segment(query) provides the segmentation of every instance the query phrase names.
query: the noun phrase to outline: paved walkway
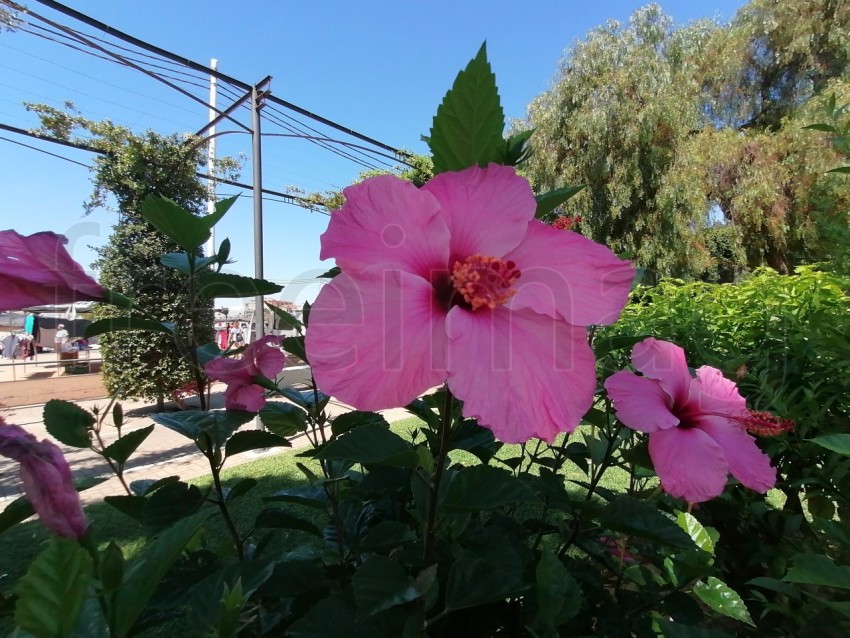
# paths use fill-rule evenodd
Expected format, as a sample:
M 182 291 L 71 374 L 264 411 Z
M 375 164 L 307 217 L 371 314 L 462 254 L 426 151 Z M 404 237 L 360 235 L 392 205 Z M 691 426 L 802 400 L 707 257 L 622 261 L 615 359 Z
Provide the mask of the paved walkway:
M 158 424 L 152 433 L 141 445 L 129 462 L 124 474 L 128 483 L 140 479 L 156 479 L 176 475 L 188 479 L 209 474 L 208 462 L 189 439 Z M 59 444 L 68 460 L 75 478 L 113 476 L 106 462 L 92 451 L 66 447 Z M 49 438 L 42 420 L 43 404 L 1 408 L 0 414 L 6 421 L 23 427 L 40 439 Z M 18 476 L 18 464 L 0 456 L 0 509 L 23 492 Z M 149 403 L 136 401 L 121 401 L 125 417 L 123 433 L 149 426 L 152 422 L 150 415 L 155 412 L 155 406 Z M 105 496 L 125 493 L 117 478 L 113 477 L 94 487 L 81 493 L 84 503 L 102 500 Z M 215 384 L 212 389 L 211 401 L 212 407 L 223 407 L 224 384 Z M 104 410 L 109 402 L 107 398 L 75 401 L 79 405 L 90 410 L 95 405 Z M 109 415 L 104 425 L 103 432 L 106 446 L 117 437 Z M 409 417 L 409 413 L 402 409 L 392 409 L 383 413 L 390 422 Z M 256 459 L 258 454 L 249 452 L 237 456 L 228 462 L 228 467 Z M 327 408 L 332 415 L 349 411 L 347 406 L 332 401 Z M 309 445 L 309 441 L 303 435 L 292 440 L 293 447 Z M 263 454 L 282 453 L 282 448 L 268 451 Z M 166 404 L 166 409 L 175 409 L 174 404 Z

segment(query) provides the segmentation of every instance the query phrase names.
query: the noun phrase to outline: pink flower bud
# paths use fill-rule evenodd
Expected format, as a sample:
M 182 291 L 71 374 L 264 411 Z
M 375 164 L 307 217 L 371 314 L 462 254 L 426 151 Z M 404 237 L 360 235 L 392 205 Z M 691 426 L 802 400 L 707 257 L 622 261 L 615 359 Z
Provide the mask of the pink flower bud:
M 60 449 L 48 440 L 39 441 L 33 436 L 18 426 L 7 424 L 0 417 L 0 454 L 19 462 L 21 467 L 20 474 L 27 497 L 43 522 L 54 534 L 65 538 L 80 539 L 86 535 L 87 521 L 83 512 L 78 493 L 74 487 L 70 468 Z

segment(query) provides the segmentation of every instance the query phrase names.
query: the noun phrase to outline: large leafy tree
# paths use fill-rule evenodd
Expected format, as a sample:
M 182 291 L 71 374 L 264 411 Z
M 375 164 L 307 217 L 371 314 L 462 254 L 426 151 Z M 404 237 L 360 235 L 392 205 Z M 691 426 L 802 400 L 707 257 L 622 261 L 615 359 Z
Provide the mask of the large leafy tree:
M 107 121 L 95 122 L 85 119 L 72 110 L 62 111 L 42 105 L 29 105 L 41 118 L 43 132 L 64 139 L 74 139 L 77 131 L 87 133 L 86 142 L 107 152 L 96 159 L 92 178 L 94 189 L 86 208 L 107 205 L 114 198 L 118 220 L 106 245 L 99 250 L 99 257 L 94 266 L 100 270 L 100 280 L 103 285 L 134 299 L 137 315 L 175 324 L 178 330 L 187 331 L 190 325 L 197 326 L 193 339 L 183 338 L 185 343 L 203 343 L 211 340 L 213 306 L 202 307 L 194 317 L 189 317 L 188 293 L 182 273 L 160 265 L 161 254 L 181 251 L 180 247 L 144 220 L 140 213 L 140 205 L 150 195 L 166 196 L 188 210 L 200 213 L 206 197 L 206 188 L 195 174 L 204 159 L 200 147 L 176 135 L 162 135 L 152 131 L 139 135 Z M 104 382 L 110 393 L 121 398 L 138 397 L 156 399 L 161 406 L 166 395 L 194 378 L 185 357 L 178 352 L 174 340 L 167 336 L 151 332 L 127 331 L 109 333 L 101 337 Z M 126 313 L 110 306 L 100 306 L 96 312 L 99 319 Z M 219 171 L 236 169 L 233 162 L 225 161 L 215 168 Z
M 817 121 L 824 93 L 846 91 L 839 78 L 847 73 L 850 13 L 846 3 L 828 0 L 800 3 L 789 0 L 753 0 L 726 26 L 703 20 L 677 29 L 656 4 L 637 11 L 626 26 L 613 21 L 592 31 L 567 52 L 552 88 L 534 100 L 524 126 L 536 127 L 527 173 L 539 190 L 580 183 L 589 186 L 565 207 L 569 214 L 583 216 L 582 231 L 620 251 L 630 251 L 641 264 L 660 274 L 728 279 L 741 269 L 766 264 L 785 272 L 818 254 L 817 214 L 846 207 L 846 195 L 835 177 L 823 173 L 839 161 L 825 136 L 802 128 Z

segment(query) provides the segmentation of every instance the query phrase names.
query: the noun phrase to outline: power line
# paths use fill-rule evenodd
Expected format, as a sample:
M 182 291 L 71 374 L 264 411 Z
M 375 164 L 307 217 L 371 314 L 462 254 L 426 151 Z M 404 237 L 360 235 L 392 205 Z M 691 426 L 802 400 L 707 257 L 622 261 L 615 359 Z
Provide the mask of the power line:
M 90 168 L 89 165 L 83 163 L 64 156 L 59 155 L 34 146 L 30 145 L 14 140 L 1 136 L 0 139 L 1 140 L 14 144 L 31 149 L 45 154 L 86 168 Z
M 164 58 L 178 63 L 186 67 L 207 75 L 212 75 L 244 91 L 250 90 L 252 86 L 233 77 L 180 56 L 128 34 L 53 0 L 35 0 L 41 4 L 123 41 Z M 265 99 L 278 105 L 373 145 L 396 154 L 404 164 L 408 163 L 403 159 L 409 154 L 300 107 L 269 93 Z M 28 10 L 25 12 L 49 23 L 50 22 Z M 22 8 L 13 3 L 9 3 L 16 8 Z
M 60 139 L 39 134 L 6 124 L 0 123 L 0 130 L 4 130 L 21 135 L 64 146 L 92 152 L 101 155 L 109 155 L 108 151 L 86 143 Z M 294 205 L 324 214 L 331 214 L 326 210 L 322 210 L 324 206 L 303 197 L 269 189 L 263 188 L 261 193 L 277 197 L 279 202 Z M 219 177 L 214 178 L 207 174 L 196 171 L 195 175 L 203 179 L 213 179 L 217 182 L 253 191 L 253 186 L 237 181 Z

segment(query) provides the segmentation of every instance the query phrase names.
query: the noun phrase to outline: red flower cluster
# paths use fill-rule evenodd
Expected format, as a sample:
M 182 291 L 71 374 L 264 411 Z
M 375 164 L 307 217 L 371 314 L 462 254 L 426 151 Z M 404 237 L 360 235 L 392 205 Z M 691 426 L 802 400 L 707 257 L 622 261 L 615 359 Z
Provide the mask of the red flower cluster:
M 775 436 L 791 431 L 796 427 L 794 422 L 789 419 L 779 417 L 768 412 L 758 411 L 750 411 L 738 419 L 742 426 L 747 432 L 756 436 L 768 437 Z

